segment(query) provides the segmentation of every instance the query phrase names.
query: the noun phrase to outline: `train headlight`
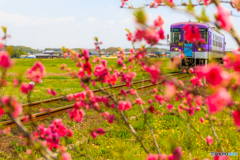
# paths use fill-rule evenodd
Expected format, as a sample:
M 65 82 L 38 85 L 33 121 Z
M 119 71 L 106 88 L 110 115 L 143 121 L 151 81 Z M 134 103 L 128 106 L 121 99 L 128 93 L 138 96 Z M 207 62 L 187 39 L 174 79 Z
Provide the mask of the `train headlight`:
M 178 51 L 178 48 L 175 48 L 176 51 Z
M 205 51 L 205 48 L 198 48 L 198 51 Z

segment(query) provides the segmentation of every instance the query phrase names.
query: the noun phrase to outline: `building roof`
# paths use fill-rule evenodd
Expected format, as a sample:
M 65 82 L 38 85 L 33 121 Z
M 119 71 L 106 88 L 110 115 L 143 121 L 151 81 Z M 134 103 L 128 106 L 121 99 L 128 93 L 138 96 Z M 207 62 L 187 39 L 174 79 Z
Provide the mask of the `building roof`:
M 37 57 L 34 55 L 29 55 L 26 57 Z
M 50 54 L 34 54 L 37 56 L 50 56 Z
M 54 50 L 46 50 L 48 51 L 43 51 L 46 52 L 54 52 Z

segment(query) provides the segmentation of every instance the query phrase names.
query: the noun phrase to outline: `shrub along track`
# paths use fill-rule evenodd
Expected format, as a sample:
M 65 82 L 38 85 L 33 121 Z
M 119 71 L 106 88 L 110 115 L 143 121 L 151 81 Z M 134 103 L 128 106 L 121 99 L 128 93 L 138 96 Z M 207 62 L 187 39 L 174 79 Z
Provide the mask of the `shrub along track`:
M 32 121 L 37 121 L 48 118 L 50 116 L 51 116 L 65 112 L 68 110 L 73 108 L 74 106 L 74 104 L 70 105 L 69 105 L 53 109 L 50 111 L 46 111 L 34 114 L 31 115 L 30 119 L 26 122 L 24 121 L 24 117 L 16 118 L 18 119 L 23 123 L 34 122 Z M 43 103 L 50 103 L 65 100 L 67 100 L 66 96 L 61 96 L 63 97 L 59 97 L 45 100 L 31 103 L 22 105 L 24 107 L 31 106 L 29 107 L 34 107 L 42 104 Z M 154 86 L 163 83 L 163 81 L 161 82 L 157 82 L 156 84 L 152 84 L 139 87 L 136 90 L 138 91 L 146 89 Z M 12 120 L 9 120 L 1 122 L 2 125 L 7 126 L 15 126 L 15 124 Z M 125 86 L 125 84 L 120 84 L 122 85 L 117 85 L 110 87 L 103 88 L 104 90 L 109 89 L 115 89 L 120 88 Z M 138 84 L 151 81 L 150 79 L 145 79 L 147 80 L 136 81 L 131 84 Z M 178 76 L 181 74 L 179 73 L 175 73 L 177 74 L 167 75 L 166 77 Z M 190 73 L 189 75 L 180 77 L 177 78 L 180 79 L 186 78 L 192 76 Z M 95 93 L 100 92 L 101 92 L 102 89 L 97 89 L 92 91 Z M 118 93 L 114 95 L 120 95 L 120 93 Z M 129 91 L 130 90 L 126 91 L 129 92 Z

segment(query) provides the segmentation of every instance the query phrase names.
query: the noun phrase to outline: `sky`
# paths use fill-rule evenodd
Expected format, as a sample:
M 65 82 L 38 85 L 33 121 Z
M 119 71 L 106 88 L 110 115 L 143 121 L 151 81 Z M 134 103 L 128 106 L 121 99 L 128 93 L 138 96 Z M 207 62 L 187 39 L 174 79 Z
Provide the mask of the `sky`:
M 133 11 L 128 9 L 124 9 L 120 8 L 121 3 L 120 0 L 0 0 L 0 26 L 6 26 L 11 37 L 7 42 L 8 45 L 22 45 L 36 49 L 53 48 L 59 48 L 63 46 L 70 48 L 94 48 L 94 37 L 98 37 L 103 43 L 102 48 L 114 47 L 131 48 L 131 42 L 127 41 L 125 28 L 127 28 L 134 32 L 136 26 L 134 22 Z M 169 34 L 171 24 L 179 22 L 196 21 L 195 19 L 187 14 L 175 11 L 167 7 L 160 7 L 156 9 L 150 9 L 147 6 L 146 11 L 148 15 L 148 23 L 150 26 L 159 14 L 165 21 L 164 27 L 165 35 Z M 237 48 L 237 44 L 229 34 L 221 30 L 221 32 L 225 34 L 227 46 L 226 48 Z M 132 0 L 132 2 L 136 8 L 144 5 L 152 0 Z M 213 4 L 206 8 L 208 14 L 213 20 L 213 16 L 216 12 L 216 8 Z M 231 17 L 236 29 L 240 32 L 240 18 Z M 233 11 L 233 14 L 240 16 L 240 13 L 231 8 L 229 4 L 224 4 L 225 7 Z M 196 12 L 200 13 L 202 7 L 196 7 Z M 174 3 L 179 3 L 182 1 L 175 0 Z M 166 39 L 161 42 L 166 44 Z M 3 32 L 0 32 L 0 36 L 2 36 Z M 138 47 L 143 43 L 139 43 Z

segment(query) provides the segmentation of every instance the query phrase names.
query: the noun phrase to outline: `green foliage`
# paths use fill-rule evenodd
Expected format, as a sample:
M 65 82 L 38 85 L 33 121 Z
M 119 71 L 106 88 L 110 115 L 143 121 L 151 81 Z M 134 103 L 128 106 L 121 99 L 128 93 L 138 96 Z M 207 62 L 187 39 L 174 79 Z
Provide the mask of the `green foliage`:
M 34 54 L 39 52 L 35 49 L 29 48 L 31 47 L 19 46 L 11 46 L 15 48 L 13 49 L 19 49 L 27 53 L 31 53 Z
M 189 0 L 189 4 L 187 6 L 187 10 L 191 12 L 194 12 L 194 7 L 191 0 Z
M 11 58 L 20 58 L 21 55 L 27 55 L 27 53 L 19 48 L 15 48 L 14 46 L 7 46 L 7 50 L 11 56 Z
M 206 14 L 206 10 L 207 9 L 203 8 L 201 14 L 201 18 L 197 20 L 205 21 L 203 22 L 208 22 L 209 20 L 208 16 Z
M 1 27 L 5 35 L 7 32 L 7 28 L 3 26 Z
M 141 24 L 146 24 L 147 18 L 145 11 L 142 9 L 137 9 L 136 11 L 135 9 L 134 15 L 136 18 L 137 22 L 139 22 Z

